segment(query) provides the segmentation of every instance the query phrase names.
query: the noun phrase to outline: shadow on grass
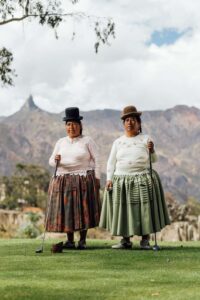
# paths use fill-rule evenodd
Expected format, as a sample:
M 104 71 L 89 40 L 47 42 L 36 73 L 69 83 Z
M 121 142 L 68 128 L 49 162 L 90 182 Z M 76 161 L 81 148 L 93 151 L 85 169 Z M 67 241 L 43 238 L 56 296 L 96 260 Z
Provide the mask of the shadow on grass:
M 149 250 L 141 250 L 138 243 L 134 243 L 132 249 L 120 250 L 116 249 L 112 249 L 113 241 L 101 240 L 103 241 L 95 240 L 88 240 L 87 245 L 87 249 L 83 250 L 76 250 L 78 249 L 70 250 L 64 250 L 60 255 L 66 256 L 64 255 L 75 253 L 82 253 L 87 252 L 95 253 L 95 251 L 99 253 L 101 252 L 104 253 L 104 251 L 111 253 L 115 253 L 117 252 L 122 253 L 139 252 L 137 253 L 148 252 L 158 252 L 156 253 L 163 252 L 161 253 L 168 252 L 177 252 L 193 253 L 200 252 L 200 242 L 198 245 L 185 242 L 181 243 L 181 242 L 175 244 L 171 243 L 167 244 L 163 243 L 157 244 L 161 247 L 159 251 Z M 44 252 L 40 254 L 35 253 L 36 249 L 40 247 L 41 243 L 37 240 L 21 241 L 17 240 L 15 245 L 12 240 L 9 244 L 9 241 L 0 241 L 0 256 L 44 256 L 59 255 L 59 254 L 51 254 L 51 245 L 58 240 L 46 241 L 44 245 Z M 152 241 L 151 246 L 155 245 Z
M 200 251 L 200 245 L 199 247 L 197 246 L 189 246 L 181 245 L 179 246 L 161 246 L 161 250 L 160 251 L 168 250 L 173 251 L 187 250 L 190 251 Z

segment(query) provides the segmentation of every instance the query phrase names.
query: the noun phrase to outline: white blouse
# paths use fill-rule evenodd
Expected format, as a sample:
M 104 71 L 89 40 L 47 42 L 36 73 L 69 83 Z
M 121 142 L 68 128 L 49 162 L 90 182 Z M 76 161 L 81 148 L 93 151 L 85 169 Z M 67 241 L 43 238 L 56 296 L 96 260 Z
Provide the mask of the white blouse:
M 97 146 L 91 137 L 87 136 L 81 136 L 74 138 L 69 138 L 67 135 L 66 137 L 59 139 L 56 144 L 52 154 L 49 160 L 49 163 L 52 167 L 56 167 L 55 157 L 57 154 L 61 155 L 61 160 L 59 163 L 57 171 L 57 175 L 69 174 L 73 174 L 86 175 L 87 170 L 95 170 L 95 174 L 96 178 L 100 179 L 100 167 L 98 151 Z
M 124 135 L 114 141 L 110 154 L 107 165 L 107 180 L 112 180 L 113 175 L 132 175 L 146 171 L 149 166 L 149 151 L 147 147 L 148 141 L 152 140 L 149 136 L 141 133 L 136 136 L 132 137 L 128 137 Z M 155 151 L 151 156 L 152 158 L 152 162 L 156 162 L 157 158 Z

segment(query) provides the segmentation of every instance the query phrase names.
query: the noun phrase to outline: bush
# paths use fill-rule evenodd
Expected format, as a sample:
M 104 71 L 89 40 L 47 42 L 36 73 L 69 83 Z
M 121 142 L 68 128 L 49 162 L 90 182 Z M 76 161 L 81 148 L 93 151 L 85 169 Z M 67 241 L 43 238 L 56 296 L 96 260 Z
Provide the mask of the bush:
M 196 216 L 200 215 L 200 202 L 195 198 L 191 197 L 187 200 L 186 204 L 189 206 L 190 212 L 189 214 L 191 215 L 195 215 Z
M 35 238 L 41 234 L 42 232 L 42 227 L 40 223 L 40 221 L 42 218 L 41 214 L 31 212 L 26 214 L 27 217 L 26 220 L 21 226 L 17 232 L 17 237 L 24 238 Z

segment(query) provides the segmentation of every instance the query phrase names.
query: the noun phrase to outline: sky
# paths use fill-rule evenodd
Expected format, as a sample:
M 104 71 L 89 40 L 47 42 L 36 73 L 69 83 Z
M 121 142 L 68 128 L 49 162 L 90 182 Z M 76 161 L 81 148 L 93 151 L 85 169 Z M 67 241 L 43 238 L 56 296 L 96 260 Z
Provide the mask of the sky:
M 200 109 L 200 0 L 194 0 L 79 0 L 78 4 L 71 6 L 68 1 L 64 0 L 66 10 L 70 12 L 82 12 L 93 17 L 87 18 L 69 18 L 57 30 L 60 39 L 56 39 L 54 31 L 45 26 L 39 26 L 36 21 L 15 23 L 0 27 L 0 49 L 3 45 L 13 52 L 14 58 L 13 66 L 16 70 L 18 76 L 14 79 L 15 87 L 0 87 L 0 116 L 7 116 L 19 110 L 30 94 L 32 94 L 35 102 L 39 107 L 50 112 L 58 113 L 71 106 L 77 106 L 84 111 L 108 108 L 121 110 L 125 105 L 134 105 L 140 110 L 162 110 L 179 105 L 195 106 Z M 95 37 L 93 26 L 96 15 L 102 23 L 106 18 L 112 18 L 116 26 L 116 39 L 110 39 L 110 46 L 101 46 L 97 55 L 94 50 Z M 73 40 L 73 32 L 77 33 Z

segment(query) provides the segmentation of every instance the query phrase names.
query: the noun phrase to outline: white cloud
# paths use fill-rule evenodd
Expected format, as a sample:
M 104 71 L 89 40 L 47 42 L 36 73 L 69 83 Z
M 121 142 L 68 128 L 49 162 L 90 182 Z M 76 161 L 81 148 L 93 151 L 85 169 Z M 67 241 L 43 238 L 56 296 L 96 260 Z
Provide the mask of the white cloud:
M 80 1 L 79 5 L 74 7 L 77 11 L 81 10 L 93 15 L 112 16 L 116 23 L 116 39 L 112 41 L 110 47 L 105 46 L 101 48 L 97 56 L 93 47 L 95 40 L 91 25 L 82 19 L 77 23 L 72 20 L 63 24 L 59 30 L 60 39 L 55 40 L 54 34 L 50 29 L 36 25 L 36 23 L 12 24 L 1 28 L 0 37 L 1 44 L 12 49 L 15 57 L 15 65 L 18 75 L 16 79 L 14 88 L 5 88 L 0 90 L 0 115 L 8 115 L 19 109 L 25 99 L 32 93 L 38 106 L 44 109 L 54 112 L 61 112 L 66 106 L 77 105 L 83 110 L 102 108 L 110 108 L 121 109 L 124 105 L 132 103 L 142 110 L 163 109 L 179 104 L 193 105 L 200 108 L 200 65 L 200 2 L 196 0 L 191 1 L 185 0 L 116 0 L 108 1 L 102 0 L 96 1 Z M 179 31 L 190 30 L 172 45 L 158 47 L 154 45 L 148 46 L 147 42 L 155 30 L 161 30 L 165 28 L 174 28 Z M 75 40 L 71 41 L 73 30 L 77 32 Z

